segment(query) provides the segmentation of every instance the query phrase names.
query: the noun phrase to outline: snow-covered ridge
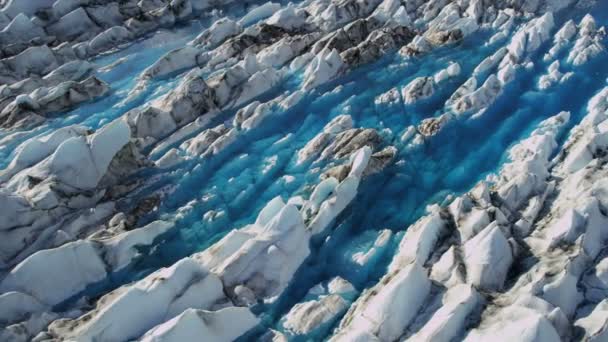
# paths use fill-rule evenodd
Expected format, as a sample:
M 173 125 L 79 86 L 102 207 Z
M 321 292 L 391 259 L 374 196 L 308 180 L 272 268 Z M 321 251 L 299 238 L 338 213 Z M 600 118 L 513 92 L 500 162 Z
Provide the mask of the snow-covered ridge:
M 237 2 L 229 0 L 26 1 L 8 0 L 0 12 L 0 221 L 0 341 L 159 341 L 260 339 L 264 340 L 409 341 L 602 341 L 608 337 L 607 223 L 604 172 L 608 137 L 608 71 L 600 64 L 606 53 L 605 4 L 572 0 L 504 1 L 468 0 L 312 0 L 289 2 Z M 175 32 L 189 32 L 179 43 L 154 41 Z M 395 216 L 416 217 L 404 226 L 390 224 Z M 494 167 L 475 167 L 481 159 L 495 160 Z M 461 190 L 475 178 L 473 188 Z

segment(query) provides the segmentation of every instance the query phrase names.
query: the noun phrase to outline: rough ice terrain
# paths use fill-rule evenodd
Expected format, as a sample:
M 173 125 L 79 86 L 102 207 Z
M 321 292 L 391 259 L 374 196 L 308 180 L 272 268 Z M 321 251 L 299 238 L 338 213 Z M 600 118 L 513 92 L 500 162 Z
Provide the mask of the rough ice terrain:
M 608 341 L 608 59 L 607 48 L 608 2 L 601 0 L 291 0 L 0 0 L 0 341 L 350 341 L 535 341 Z

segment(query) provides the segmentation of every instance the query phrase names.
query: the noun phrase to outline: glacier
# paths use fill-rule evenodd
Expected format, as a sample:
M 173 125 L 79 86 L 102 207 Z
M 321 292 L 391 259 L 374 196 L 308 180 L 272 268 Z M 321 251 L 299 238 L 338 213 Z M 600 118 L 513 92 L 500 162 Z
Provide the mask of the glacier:
M 0 341 L 551 341 L 608 341 L 608 155 L 608 86 L 607 47 L 608 3 L 598 0 L 29 0 L 0 0 Z

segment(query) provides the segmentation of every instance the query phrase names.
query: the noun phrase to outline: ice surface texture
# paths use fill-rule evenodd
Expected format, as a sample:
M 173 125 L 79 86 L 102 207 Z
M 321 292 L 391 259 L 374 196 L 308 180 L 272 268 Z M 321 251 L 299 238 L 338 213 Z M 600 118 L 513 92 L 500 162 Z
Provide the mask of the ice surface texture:
M 7 0 L 0 11 L 0 341 L 199 341 L 267 340 L 396 341 L 608 341 L 608 211 L 608 69 L 606 59 L 608 4 L 598 0 L 308 0 L 304 1 L 162 0 Z

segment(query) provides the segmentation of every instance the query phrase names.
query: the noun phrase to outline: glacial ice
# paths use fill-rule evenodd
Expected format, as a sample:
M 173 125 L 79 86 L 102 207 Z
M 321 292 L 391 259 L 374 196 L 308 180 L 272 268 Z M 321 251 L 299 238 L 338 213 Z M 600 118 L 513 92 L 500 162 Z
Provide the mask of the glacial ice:
M 415 0 L 328 0 L 284 1 L 182 0 L 40 1 L 8 0 L 0 4 L 0 341 L 44 341 L 325 340 L 336 341 L 604 341 L 608 335 L 608 292 L 606 151 L 608 147 L 608 69 L 604 66 L 608 6 L 600 0 Z
M 152 342 L 158 342 L 162 341 L 166 342 L 173 341 L 177 342 L 190 339 L 194 336 L 203 336 L 207 339 L 220 342 L 226 341 L 227 342 L 232 341 L 253 327 L 258 323 L 258 319 L 246 308 L 227 307 L 216 311 L 211 311 L 188 309 L 178 316 L 152 329 L 142 336 L 141 341 Z

